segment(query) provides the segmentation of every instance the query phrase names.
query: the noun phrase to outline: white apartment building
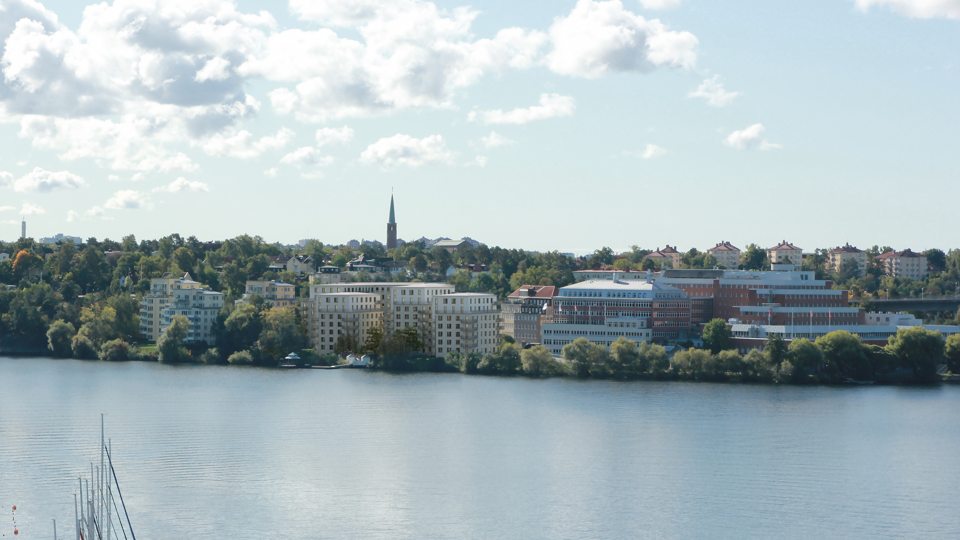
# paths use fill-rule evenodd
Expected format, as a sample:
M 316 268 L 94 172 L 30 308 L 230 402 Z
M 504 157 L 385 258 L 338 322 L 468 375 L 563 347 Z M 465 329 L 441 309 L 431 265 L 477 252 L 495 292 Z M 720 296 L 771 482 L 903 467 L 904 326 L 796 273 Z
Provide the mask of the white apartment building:
M 385 336 L 390 336 L 395 329 L 416 327 L 425 345 L 427 354 L 437 354 L 435 343 L 435 327 L 433 323 L 433 299 L 439 296 L 452 294 L 456 291 L 454 286 L 444 283 L 374 282 L 358 283 L 313 283 L 310 287 L 310 297 L 305 306 L 308 322 L 308 333 L 313 341 L 321 336 L 319 323 L 324 320 L 316 317 L 319 313 L 316 298 L 325 294 L 338 293 L 363 293 L 376 295 L 378 308 L 383 314 L 381 322 Z
M 706 251 L 717 260 L 718 264 L 723 266 L 728 269 L 738 269 L 740 262 L 741 250 L 727 241 L 723 241 Z
M 140 313 L 140 331 L 145 338 L 155 342 L 171 323 L 174 315 L 184 315 L 189 321 L 187 343 L 204 342 L 213 346 L 216 340 L 213 334 L 213 326 L 224 304 L 224 294 L 212 290 L 193 280 L 188 272 L 179 278 L 172 278 L 169 273 L 162 277 L 151 279 L 151 291 L 142 298 Z
M 497 302 L 496 295 L 488 293 L 455 293 L 433 297 L 431 324 L 435 326 L 435 331 L 433 347 L 438 357 L 443 357 L 452 352 L 464 354 L 476 353 L 485 354 L 496 352 L 499 347 L 500 317 L 500 308 Z
M 320 354 L 329 354 L 334 352 L 337 341 L 345 335 L 355 337 L 361 344 L 367 340 L 371 328 L 382 328 L 383 313 L 380 295 L 372 293 L 350 292 L 318 294 L 309 305 L 309 317 L 311 324 L 315 322 L 316 330 L 309 332 L 309 337 L 314 349 Z

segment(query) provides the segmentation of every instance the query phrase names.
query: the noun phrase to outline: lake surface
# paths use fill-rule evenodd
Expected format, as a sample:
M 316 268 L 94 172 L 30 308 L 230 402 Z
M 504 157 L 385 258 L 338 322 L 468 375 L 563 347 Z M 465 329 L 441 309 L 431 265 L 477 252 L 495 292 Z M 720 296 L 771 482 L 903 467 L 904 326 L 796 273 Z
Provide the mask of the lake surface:
M 12 537 L 11 506 L 15 504 L 20 539 L 52 539 L 51 519 L 57 518 L 61 538 L 73 538 L 71 524 L 76 481 L 98 457 L 100 412 L 105 413 L 121 486 L 139 539 L 349 539 L 728 538 L 957 538 L 960 534 L 960 429 L 955 419 L 960 406 L 960 388 L 807 388 L 711 384 L 545 380 L 432 374 L 400 375 L 349 370 L 296 370 L 0 358 L 0 534 Z

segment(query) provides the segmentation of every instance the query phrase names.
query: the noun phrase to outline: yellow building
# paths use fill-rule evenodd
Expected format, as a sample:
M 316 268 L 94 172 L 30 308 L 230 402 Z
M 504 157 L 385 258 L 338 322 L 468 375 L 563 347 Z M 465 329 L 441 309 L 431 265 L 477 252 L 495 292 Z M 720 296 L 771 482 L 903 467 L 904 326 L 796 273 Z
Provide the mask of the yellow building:
M 242 298 L 236 301 L 237 304 L 248 303 L 251 296 L 255 294 L 263 298 L 270 306 L 282 308 L 294 306 L 296 302 L 295 291 L 294 285 L 274 280 L 269 281 L 261 280 L 248 280 L 246 283 L 245 292 Z
M 707 253 L 711 255 L 717 260 L 718 264 L 728 269 L 738 270 L 740 262 L 741 250 L 727 241 L 723 241 L 712 248 L 708 249 Z
M 829 267 L 831 271 L 838 272 L 842 264 L 849 259 L 854 259 L 857 263 L 859 274 L 862 276 L 865 270 L 867 261 L 866 252 L 855 247 L 848 243 L 844 246 L 839 246 L 833 249 L 828 252 Z
M 767 249 L 767 256 L 770 264 L 791 264 L 799 268 L 803 265 L 803 258 L 802 249 L 784 240 L 779 245 Z
M 678 269 L 682 267 L 682 253 L 677 250 L 676 246 L 672 247 L 666 244 L 666 247 L 662 249 L 658 248 L 644 257 L 644 259 L 650 259 L 656 261 L 661 264 L 662 267 L 666 267 Z M 665 265 L 662 263 L 669 261 L 669 265 Z

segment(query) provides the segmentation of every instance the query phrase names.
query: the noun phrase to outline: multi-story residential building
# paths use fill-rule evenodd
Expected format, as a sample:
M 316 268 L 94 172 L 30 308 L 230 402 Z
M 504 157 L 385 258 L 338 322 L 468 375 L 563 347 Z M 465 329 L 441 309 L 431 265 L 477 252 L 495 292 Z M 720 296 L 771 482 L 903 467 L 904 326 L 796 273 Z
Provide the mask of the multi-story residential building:
M 455 293 L 433 297 L 431 324 L 435 327 L 433 350 L 438 357 L 443 357 L 452 352 L 464 354 L 476 353 L 485 354 L 494 352 L 499 349 L 500 311 L 497 301 L 496 295 L 488 293 Z
M 314 272 L 314 260 L 308 255 L 298 255 L 288 259 L 285 264 L 286 270 L 295 274 L 301 276 Z
M 141 300 L 140 319 L 140 331 L 145 338 L 152 341 L 157 340 L 171 323 L 174 315 L 185 315 L 189 321 L 187 343 L 203 342 L 214 346 L 213 326 L 224 304 L 224 294 L 214 291 L 193 280 L 187 272 L 181 278 L 174 278 L 168 273 L 162 277 L 151 279 L 151 291 Z
M 435 343 L 435 328 L 433 324 L 433 298 L 454 293 L 456 287 L 443 283 L 368 282 L 364 283 L 314 283 L 310 285 L 310 298 L 305 306 L 308 322 L 308 333 L 312 339 L 319 338 L 320 322 L 317 298 L 325 294 L 336 293 L 360 293 L 373 294 L 378 297 L 379 308 L 383 312 L 382 327 L 385 335 L 390 336 L 394 330 L 415 327 L 426 346 L 426 354 L 436 354 Z
M 263 298 L 270 306 L 281 308 L 294 306 L 296 302 L 294 285 L 274 280 L 248 280 L 246 283 L 245 292 L 241 299 L 236 301 L 237 304 L 248 303 L 252 295 L 256 294 Z
M 856 261 L 860 275 L 862 276 L 866 268 L 867 261 L 866 252 L 855 247 L 848 243 L 844 246 L 839 246 L 833 249 L 828 252 L 828 261 L 829 269 L 834 272 L 838 272 L 842 264 L 847 260 L 852 259 Z
M 650 281 L 599 280 L 582 282 L 561 288 L 553 299 L 552 314 L 543 324 L 543 344 L 556 355 L 562 354 L 562 347 L 581 337 L 598 344 L 608 346 L 622 336 L 635 341 L 663 341 L 671 339 L 685 339 L 690 328 L 690 299 L 683 290 L 666 284 Z
M 653 260 L 661 264 L 661 267 L 678 268 L 682 267 L 682 253 L 674 246 L 665 245 L 667 246 L 661 250 L 659 247 L 654 251 L 645 256 L 644 258 Z M 669 261 L 669 266 L 662 263 Z
M 728 269 L 738 269 L 740 262 L 741 250 L 727 241 L 722 241 L 706 251 L 717 260 L 718 264 Z
M 552 298 L 556 295 L 557 287 L 552 286 L 525 285 L 511 294 L 502 304 L 503 334 L 512 336 L 519 344 L 542 344 L 542 320 L 547 318 L 551 314 Z
M 382 329 L 383 310 L 381 306 L 381 295 L 373 293 L 349 292 L 319 294 L 311 299 L 308 314 L 311 323 L 316 323 L 316 330 L 309 333 L 311 344 L 319 354 L 329 354 L 334 352 L 337 341 L 346 335 L 354 338 L 360 343 L 366 342 L 370 330 L 375 327 Z
M 928 275 L 928 263 L 925 256 L 914 252 L 909 249 L 897 252 L 895 251 L 885 253 L 876 257 L 877 261 L 882 264 L 886 274 L 890 276 L 908 278 L 914 280 L 924 280 Z
M 340 267 L 330 265 L 326 265 L 319 268 L 316 273 L 310 275 L 310 283 L 331 284 L 340 283 L 342 280 Z
M 771 264 L 791 264 L 798 268 L 802 267 L 803 261 L 803 256 L 802 249 L 784 240 L 776 246 L 767 249 L 767 258 Z

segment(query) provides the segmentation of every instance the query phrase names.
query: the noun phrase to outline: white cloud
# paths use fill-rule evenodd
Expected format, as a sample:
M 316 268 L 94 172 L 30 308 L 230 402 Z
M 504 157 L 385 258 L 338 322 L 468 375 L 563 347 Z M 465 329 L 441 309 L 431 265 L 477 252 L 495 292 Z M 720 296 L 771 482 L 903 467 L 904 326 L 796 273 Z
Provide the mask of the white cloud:
M 318 147 L 333 143 L 346 143 L 353 139 L 354 131 L 350 128 L 346 126 L 340 129 L 332 128 L 321 128 L 316 133 L 316 139 Z
M 271 168 L 265 171 L 264 170 L 264 175 L 268 177 L 274 178 L 278 175 L 279 169 L 277 168 Z
M 681 0 L 640 0 L 641 5 L 646 9 L 654 10 L 671 8 L 679 6 L 681 4 Z
M 41 207 L 28 203 L 23 203 L 20 212 L 23 215 L 37 215 L 44 214 L 47 212 Z
M 666 154 L 667 150 L 655 144 L 647 144 L 644 150 L 635 152 L 626 152 L 624 154 L 633 155 L 646 160 L 658 158 Z
M 719 81 L 719 75 L 714 75 L 712 78 L 706 79 L 699 85 L 697 89 L 688 93 L 688 97 L 702 97 L 707 99 L 708 105 L 716 107 L 723 107 L 732 103 L 733 99 L 740 95 L 740 92 L 729 92 L 724 89 L 723 83 Z
M 0 212 L 5 211 L 7 211 L 15 209 L 15 207 L 11 206 L 0 206 Z
M 492 131 L 489 135 L 481 137 L 482 144 L 487 148 L 495 148 L 497 147 L 515 144 L 515 141 L 511 140 Z
M 119 176 L 115 175 L 108 175 L 108 180 L 111 181 L 119 181 L 121 180 Z
M 434 164 L 449 163 L 454 159 L 455 155 L 445 149 L 445 142 L 442 136 L 434 135 L 419 139 L 403 134 L 398 134 L 392 137 L 383 138 L 372 144 L 361 154 L 361 161 L 387 168 L 403 165 L 411 167 Z
M 202 69 L 196 72 L 194 79 L 196 82 L 215 81 L 222 81 L 230 77 L 230 73 L 228 70 L 230 66 L 230 61 L 220 57 L 216 57 L 207 61 Z
M 101 217 L 105 215 L 105 212 L 103 208 L 99 206 L 94 206 L 85 212 L 85 215 L 92 217 Z
M 205 183 L 197 181 L 189 181 L 182 177 L 180 177 L 166 186 L 159 187 L 154 189 L 153 192 L 179 193 L 184 191 L 201 192 L 209 192 L 209 186 Z
M 321 155 L 320 150 L 314 147 L 302 147 L 286 155 L 281 159 L 281 163 L 285 164 L 302 165 L 328 165 L 333 161 L 333 157 Z
M 53 172 L 47 171 L 37 166 L 33 171 L 16 180 L 13 185 L 16 192 L 49 192 L 61 189 L 75 189 L 85 185 L 87 183 L 80 177 L 67 171 Z
M 475 111 L 468 114 L 468 121 L 479 121 L 485 124 L 524 124 L 532 121 L 572 115 L 575 109 L 575 103 L 574 98 L 557 94 L 542 94 L 539 101 L 540 105 L 526 108 L 519 108 L 505 112 L 501 110 Z
M 69 222 L 73 222 L 79 219 L 80 215 L 76 212 L 72 210 L 70 210 L 69 212 L 68 210 L 66 221 Z
M 779 149 L 783 146 L 779 144 L 771 143 L 765 139 L 761 140 L 761 135 L 765 129 L 763 125 L 758 123 L 741 130 L 732 132 L 725 140 L 725 144 L 730 147 L 742 150 L 750 150 L 755 149 L 764 150 Z
M 256 141 L 250 132 L 242 130 L 230 137 L 219 134 L 215 134 L 200 145 L 207 154 L 215 156 L 226 156 L 243 159 L 257 157 L 269 150 L 283 148 L 292 140 L 295 134 L 291 129 L 283 128 L 271 137 L 264 137 Z
M 376 116 L 402 109 L 426 107 L 449 107 L 456 92 L 475 83 L 486 73 L 529 68 L 536 64 L 547 37 L 541 32 L 512 28 L 500 30 L 492 39 L 471 40 L 470 27 L 478 12 L 467 8 L 441 10 L 431 2 L 416 0 L 362 0 L 347 2 L 336 0 L 293 0 L 290 9 L 301 18 L 326 25 L 352 27 L 363 40 L 346 39 L 327 28 L 312 31 L 288 30 L 270 36 L 262 53 L 239 67 L 237 72 L 246 76 L 258 75 L 274 80 L 294 82 L 296 86 L 279 88 L 270 93 L 271 104 L 282 114 L 296 114 L 300 120 L 319 122 L 331 118 Z
M 487 157 L 479 155 L 475 157 L 475 163 L 481 167 L 485 167 L 488 161 Z
M 547 64 L 553 71 L 560 74 L 583 77 L 597 77 L 610 73 L 635 71 L 648 72 L 662 66 L 692 68 L 696 61 L 697 38 L 689 32 L 671 31 L 658 20 L 647 20 L 626 10 L 619 0 L 601 1 L 579 0 L 570 15 L 556 20 L 550 29 L 550 38 L 555 48 L 546 58 Z
M 146 203 L 147 199 L 145 194 L 132 190 L 122 190 L 117 192 L 103 205 L 108 209 L 139 209 Z
M 13 176 L 10 172 L 0 171 L 0 187 L 5 187 L 11 185 L 13 181 Z
M 898 14 L 908 17 L 917 18 L 928 18 L 943 17 L 955 19 L 960 19 L 960 0 L 856 0 L 856 6 L 863 11 L 868 11 L 872 6 L 888 7 Z

